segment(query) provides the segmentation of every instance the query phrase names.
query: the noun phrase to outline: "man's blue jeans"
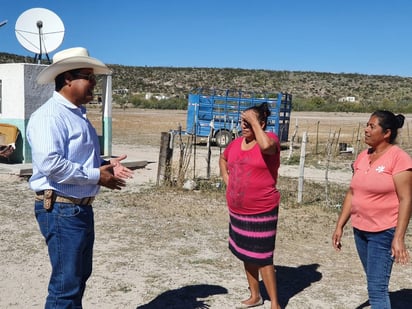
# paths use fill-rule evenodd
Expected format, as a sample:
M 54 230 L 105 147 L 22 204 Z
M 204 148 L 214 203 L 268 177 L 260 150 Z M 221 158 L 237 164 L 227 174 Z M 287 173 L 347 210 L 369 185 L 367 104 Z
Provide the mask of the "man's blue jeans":
M 82 308 L 82 299 L 86 285 L 86 281 L 90 277 L 92 270 L 92 258 L 94 239 L 94 219 L 93 208 L 90 206 L 82 206 L 65 203 L 54 203 L 52 210 L 47 211 L 43 207 L 43 201 L 35 201 L 35 214 L 41 232 L 44 237 L 48 247 L 49 256 L 52 267 L 52 272 L 49 283 L 45 309 L 64 309 L 62 308 L 78 309 Z
M 357 249 L 361 261 L 366 274 L 369 299 L 370 304 L 372 309 L 390 309 L 391 307 L 389 295 L 389 282 L 394 259 L 391 255 L 391 246 L 395 231 L 395 227 L 381 232 L 366 232 L 354 228 L 354 236 Z

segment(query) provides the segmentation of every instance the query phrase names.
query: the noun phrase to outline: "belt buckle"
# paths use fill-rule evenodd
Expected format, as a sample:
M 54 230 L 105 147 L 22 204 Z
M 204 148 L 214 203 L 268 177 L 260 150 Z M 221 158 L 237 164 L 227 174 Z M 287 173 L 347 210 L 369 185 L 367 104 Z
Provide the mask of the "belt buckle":
M 43 199 L 43 206 L 46 210 L 50 210 L 52 208 L 53 200 L 53 190 L 49 189 L 45 189 L 47 190 L 44 190 Z
M 80 199 L 80 203 L 78 204 L 83 205 L 87 205 L 88 201 L 89 198 L 87 197 Z
M 90 206 L 93 200 L 93 197 L 87 197 L 83 198 L 79 200 L 79 204 L 85 206 Z

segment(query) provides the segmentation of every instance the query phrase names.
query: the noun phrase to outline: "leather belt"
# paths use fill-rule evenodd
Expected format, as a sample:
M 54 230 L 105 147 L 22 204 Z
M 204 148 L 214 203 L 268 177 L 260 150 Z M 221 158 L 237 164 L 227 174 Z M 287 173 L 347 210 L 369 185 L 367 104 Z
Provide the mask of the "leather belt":
M 46 190 L 37 192 L 36 193 L 35 199 L 38 201 L 44 201 L 44 208 L 49 209 L 52 207 L 53 203 L 57 202 L 58 203 L 66 203 L 84 206 L 91 206 L 93 202 L 95 199 L 95 197 L 76 198 L 70 197 L 66 197 L 58 195 L 52 190 Z

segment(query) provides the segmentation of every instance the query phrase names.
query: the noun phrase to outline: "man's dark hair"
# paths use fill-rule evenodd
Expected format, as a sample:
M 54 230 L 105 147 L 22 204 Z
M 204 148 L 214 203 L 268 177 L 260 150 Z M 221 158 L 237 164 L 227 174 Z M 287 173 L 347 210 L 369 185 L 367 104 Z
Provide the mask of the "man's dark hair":
M 66 74 L 68 73 L 73 76 L 80 72 L 81 69 L 76 69 L 72 70 L 61 73 L 55 77 L 55 91 L 59 91 L 65 86 Z

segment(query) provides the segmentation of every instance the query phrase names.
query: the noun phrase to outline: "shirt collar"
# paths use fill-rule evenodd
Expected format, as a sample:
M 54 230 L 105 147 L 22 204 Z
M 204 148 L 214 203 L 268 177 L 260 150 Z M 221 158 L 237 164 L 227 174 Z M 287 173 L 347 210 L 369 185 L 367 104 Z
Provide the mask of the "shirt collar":
M 53 98 L 60 103 L 67 107 L 71 109 L 79 109 L 79 107 L 78 107 L 65 98 L 65 97 L 58 92 L 56 91 L 54 91 L 53 94 Z
M 53 95 L 53 99 L 54 99 L 60 104 L 61 104 L 70 109 L 75 110 L 79 112 L 83 115 L 85 115 L 86 111 L 86 108 L 83 106 L 78 107 L 65 98 L 65 97 L 58 92 L 56 91 L 54 91 Z

